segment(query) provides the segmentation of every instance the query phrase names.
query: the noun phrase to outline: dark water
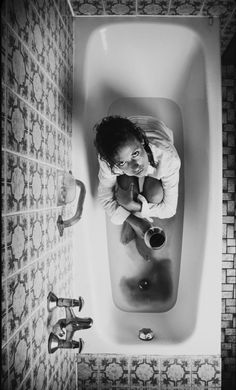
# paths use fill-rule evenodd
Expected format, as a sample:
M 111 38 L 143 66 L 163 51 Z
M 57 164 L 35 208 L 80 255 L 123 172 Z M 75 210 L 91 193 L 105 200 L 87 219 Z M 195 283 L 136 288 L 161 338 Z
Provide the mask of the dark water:
M 122 291 L 129 303 L 135 306 L 139 306 L 139 304 L 147 304 L 153 302 L 164 302 L 171 298 L 173 290 L 173 284 L 171 274 L 171 261 L 168 259 L 163 259 L 165 260 L 153 261 L 149 264 L 148 268 L 138 275 L 130 278 L 124 277 L 121 279 L 120 284 Z

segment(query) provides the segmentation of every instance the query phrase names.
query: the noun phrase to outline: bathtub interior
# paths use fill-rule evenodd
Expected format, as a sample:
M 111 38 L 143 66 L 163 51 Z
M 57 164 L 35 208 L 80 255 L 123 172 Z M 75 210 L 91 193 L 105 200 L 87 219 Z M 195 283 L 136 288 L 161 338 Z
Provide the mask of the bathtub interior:
M 167 34 L 169 39 L 178 35 L 168 27 L 168 31 L 160 32 L 162 39 L 149 42 L 154 33 L 147 34 L 147 25 L 140 33 L 140 26 L 134 30 L 135 41 L 145 50 L 149 49 L 154 56 L 150 66 L 146 62 L 147 54 L 140 56 L 128 42 L 126 33 L 122 40 L 122 44 L 117 51 L 117 38 L 106 35 L 107 29 L 101 22 L 92 27 L 80 21 L 76 34 L 79 43 L 75 55 L 76 66 L 79 70 L 75 77 L 75 86 L 74 138 L 73 173 L 86 183 L 87 195 L 84 211 L 84 216 L 77 227 L 74 242 L 78 278 L 74 282 L 76 290 L 85 297 L 84 314 L 94 317 L 94 325 L 86 339 L 87 351 L 122 352 L 131 346 L 133 351 L 144 352 L 143 342 L 137 338 L 138 330 L 143 327 L 151 327 L 155 332 L 156 336 L 148 348 L 154 351 L 158 343 L 160 353 L 185 351 L 188 339 L 194 352 L 218 353 L 220 344 L 220 307 L 215 307 L 209 316 L 209 303 L 214 302 L 220 303 L 219 283 L 220 275 L 219 264 L 216 260 L 214 270 L 212 265 L 220 252 L 220 231 L 217 224 L 214 236 L 208 227 L 218 223 L 220 212 L 220 199 L 217 193 L 212 199 L 212 176 L 215 172 L 215 184 L 220 186 L 219 168 L 221 156 L 216 162 L 211 153 L 215 143 L 221 143 L 217 131 L 214 141 L 210 138 L 209 129 L 215 121 L 208 103 L 211 92 L 209 81 L 205 48 L 195 31 L 181 27 L 179 41 L 173 38 L 167 51 Z M 128 106 L 128 112 L 132 114 L 138 108 L 143 113 L 154 115 L 152 104 L 159 98 L 159 108 L 154 112 L 163 115 L 163 119 L 170 128 L 174 128 L 173 122 L 179 122 L 183 130 L 184 168 L 185 199 L 181 264 L 179 279 L 178 299 L 174 307 L 166 313 L 137 313 L 125 312 L 114 305 L 107 242 L 107 233 L 110 229 L 96 197 L 97 179 L 97 163 L 93 140 L 94 135 L 92 129 L 95 123 L 110 112 L 123 110 Z M 205 331 L 205 319 L 216 330 L 208 336 Z M 168 53 L 173 54 L 168 63 L 162 55 L 155 57 L 154 53 Z M 131 49 L 135 67 L 131 67 L 129 57 Z M 207 288 L 210 274 L 213 281 L 211 288 Z M 119 34 L 126 30 L 118 22 Z M 175 115 L 170 115 L 170 111 L 180 113 L 177 121 Z M 158 73 L 153 62 L 158 57 Z M 201 344 L 195 341 L 200 336 Z M 181 144 L 176 147 L 181 151 Z
M 173 134 L 175 145 L 179 153 L 182 163 L 180 177 L 178 206 L 176 215 L 170 219 L 162 219 L 154 218 L 153 225 L 158 226 L 163 229 L 166 235 L 166 243 L 161 249 L 155 250 L 148 249 L 143 240 L 136 237 L 132 241 L 125 245 L 120 242 L 122 227 L 113 225 L 108 217 L 106 218 L 107 228 L 107 238 L 113 300 L 120 310 L 139 312 L 163 312 L 171 309 L 174 305 L 177 298 L 181 253 L 183 218 L 184 188 L 184 163 L 182 120 L 180 109 L 174 102 L 168 99 L 158 98 L 122 98 L 112 103 L 108 111 L 108 115 L 123 115 L 127 117 L 135 115 L 148 115 L 153 116 L 162 120 L 174 129 Z M 148 285 L 146 289 L 140 289 L 140 281 L 145 280 Z

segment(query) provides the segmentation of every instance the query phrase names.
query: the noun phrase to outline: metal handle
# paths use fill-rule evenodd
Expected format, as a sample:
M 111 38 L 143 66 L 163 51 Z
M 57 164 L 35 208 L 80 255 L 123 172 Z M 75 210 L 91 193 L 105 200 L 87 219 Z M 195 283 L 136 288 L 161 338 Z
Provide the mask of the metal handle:
M 64 229 L 73 225 L 80 220 L 81 216 L 82 216 L 83 206 L 84 201 L 86 192 L 85 185 L 80 180 L 76 179 L 75 180 L 76 184 L 79 188 L 80 186 L 80 193 L 77 206 L 76 212 L 74 216 L 69 219 L 65 220 L 63 220 L 62 215 L 59 215 L 57 221 L 57 225 L 59 232 L 60 237 L 64 236 L 63 235 Z

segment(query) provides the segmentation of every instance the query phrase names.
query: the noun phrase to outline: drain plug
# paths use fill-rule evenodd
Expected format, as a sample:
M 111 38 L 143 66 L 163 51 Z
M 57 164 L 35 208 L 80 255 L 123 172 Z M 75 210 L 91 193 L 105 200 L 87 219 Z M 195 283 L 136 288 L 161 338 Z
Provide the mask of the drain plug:
M 139 330 L 139 339 L 145 341 L 149 341 L 153 339 L 154 338 L 154 334 L 152 330 L 149 328 L 143 328 Z

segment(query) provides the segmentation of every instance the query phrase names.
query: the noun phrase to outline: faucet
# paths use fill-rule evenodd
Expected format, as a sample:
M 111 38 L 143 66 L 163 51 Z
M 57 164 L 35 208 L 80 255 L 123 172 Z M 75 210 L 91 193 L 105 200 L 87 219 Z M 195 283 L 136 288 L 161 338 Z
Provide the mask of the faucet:
M 75 332 L 78 330 L 81 330 L 91 328 L 93 321 L 91 318 L 83 318 L 77 317 L 73 311 L 73 309 L 69 307 L 65 307 L 66 314 L 66 318 L 60 319 L 58 321 L 53 327 L 53 333 L 59 336 L 60 337 L 64 337 L 65 335 L 65 340 L 68 341 L 72 340 Z
M 50 291 L 47 298 L 47 303 L 48 311 L 51 312 L 57 307 L 65 307 L 66 318 L 59 319 L 53 327 L 48 340 L 48 349 L 49 353 L 53 353 L 59 348 L 67 348 L 71 349 L 78 348 L 80 353 L 84 345 L 84 341 L 80 338 L 79 341 L 73 340 L 74 333 L 78 330 L 89 329 L 92 325 L 94 321 L 90 318 L 81 318 L 76 316 L 72 308 L 76 306 L 80 311 L 83 306 L 84 302 L 83 298 L 79 296 L 79 299 L 62 298 L 58 298 L 52 291 Z

